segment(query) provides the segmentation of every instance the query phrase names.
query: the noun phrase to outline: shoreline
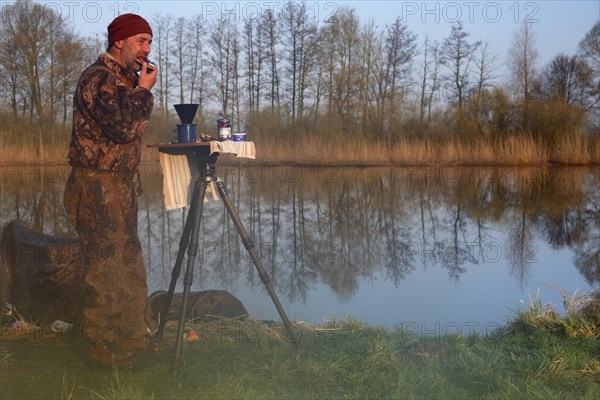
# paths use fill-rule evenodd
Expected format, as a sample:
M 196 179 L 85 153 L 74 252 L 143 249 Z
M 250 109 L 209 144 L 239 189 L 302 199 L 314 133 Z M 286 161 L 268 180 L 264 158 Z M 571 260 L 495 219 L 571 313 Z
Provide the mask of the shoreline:
M 337 161 L 329 163 L 324 163 L 306 162 L 291 160 L 284 161 L 258 160 L 227 160 L 218 162 L 221 164 L 228 165 L 239 165 L 250 164 L 258 166 L 293 166 L 305 168 L 390 168 L 418 167 L 421 168 L 433 167 L 437 168 L 448 167 L 473 168 L 481 167 L 492 168 L 525 168 L 570 167 L 577 168 L 589 167 L 591 168 L 600 167 L 600 161 L 581 163 L 576 162 L 550 161 L 538 163 L 484 162 L 441 162 L 437 163 L 433 162 L 377 163 L 341 162 Z M 29 167 L 70 167 L 69 163 L 65 161 L 46 160 L 42 162 L 36 162 L 29 160 L 16 160 L 4 161 L 0 161 L 0 166 L 9 166 L 17 164 Z M 158 160 L 145 160 L 140 162 L 140 167 L 149 166 L 156 166 L 160 165 Z
M 583 166 L 592 167 L 600 165 L 600 137 L 579 135 L 567 136 L 551 145 L 527 135 L 498 138 L 487 138 L 466 142 L 454 139 L 449 139 L 442 141 L 430 141 L 423 139 L 404 140 L 400 139 L 390 142 L 362 137 L 350 137 L 344 141 L 338 141 L 315 136 L 297 138 L 288 142 L 283 140 L 265 141 L 259 137 L 254 142 L 256 146 L 256 159 L 236 158 L 232 155 L 221 155 L 219 163 L 236 164 L 251 163 L 255 165 L 293 165 L 305 167 L 434 167 L 445 166 L 468 167 L 528 167 Z M 66 157 L 69 142 L 65 138 L 46 144 L 40 149 L 37 143 L 0 143 L 0 165 L 20 164 L 25 165 L 68 165 Z M 158 151 L 145 147 L 150 143 L 159 143 L 165 140 L 153 138 L 146 138 L 143 143 L 141 165 L 159 164 Z
M 256 159 L 235 158 L 231 155 L 221 154 L 220 163 L 235 164 L 251 163 L 257 165 L 293 165 L 305 167 L 427 167 L 446 166 L 469 167 L 511 167 L 600 166 L 600 135 L 593 135 L 570 133 L 554 139 L 524 133 L 504 136 L 487 136 L 474 139 L 461 139 L 456 137 L 432 138 L 421 137 L 405 138 L 401 136 L 373 138 L 359 135 L 326 137 L 311 133 L 300 136 L 280 137 L 267 140 L 264 135 L 257 134 L 248 138 L 256 144 Z M 49 164 L 68 165 L 67 158 L 69 139 L 68 135 L 61 135 L 42 143 L 34 137 L 24 137 L 10 141 L 0 136 L 0 165 L 13 164 L 45 166 Z M 153 131 L 142 139 L 141 165 L 159 164 L 158 150 L 146 147 L 151 144 L 170 142 L 164 135 Z
M 221 319 L 213 322 L 188 323 L 186 327 L 198 333 L 198 341 L 183 341 L 185 366 L 177 371 L 177 379 L 163 379 L 173 371 L 172 354 L 137 355 L 139 364 L 121 375 L 119 370 L 107 370 L 85 365 L 86 342 L 70 331 L 66 334 L 54 334 L 47 329 L 46 335 L 24 332 L 2 335 L 0 358 L 1 381 L 4 395 L 16 398 L 88 398 L 91 392 L 102 398 L 154 399 L 175 397 L 184 398 L 338 398 L 342 387 L 344 398 L 394 398 L 401 394 L 402 398 L 510 399 L 528 397 L 563 398 L 597 399 L 599 392 L 600 365 L 597 355 L 598 325 L 598 294 L 562 318 L 538 298 L 532 299 L 527 309 L 517 312 L 499 330 L 487 335 L 446 335 L 432 338 L 366 324 L 353 318 L 333 320 L 322 326 L 294 323 L 303 348 L 295 353 L 280 324 Z M 176 324 L 167 324 L 167 336 L 174 334 Z M 22 379 L 35 380 L 36 385 L 23 386 Z M 203 369 L 203 379 L 198 379 L 197 368 Z M 575 305 L 576 299 L 569 297 L 569 306 Z

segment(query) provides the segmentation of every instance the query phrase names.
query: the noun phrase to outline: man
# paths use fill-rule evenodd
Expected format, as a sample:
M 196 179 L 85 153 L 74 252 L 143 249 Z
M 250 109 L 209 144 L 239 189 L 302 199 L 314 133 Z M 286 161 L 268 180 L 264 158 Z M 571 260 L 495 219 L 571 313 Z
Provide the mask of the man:
M 114 19 L 108 27 L 108 50 L 81 74 L 74 95 L 72 136 L 68 156 L 72 169 L 65 188 L 64 201 L 69 221 L 79 234 L 84 257 L 87 263 L 83 325 L 84 336 L 90 343 L 88 357 L 91 362 L 108 367 L 131 366 L 136 362 L 133 353 L 151 350 L 166 350 L 165 346 L 147 342 L 145 316 L 147 294 L 146 273 L 137 230 L 137 197 L 140 193 L 138 168 L 141 154 L 141 139 L 147 127 L 153 106 L 153 96 L 150 91 L 157 80 L 157 70 L 148 70 L 147 58 L 152 40 L 152 31 L 147 21 L 138 15 L 125 14 Z

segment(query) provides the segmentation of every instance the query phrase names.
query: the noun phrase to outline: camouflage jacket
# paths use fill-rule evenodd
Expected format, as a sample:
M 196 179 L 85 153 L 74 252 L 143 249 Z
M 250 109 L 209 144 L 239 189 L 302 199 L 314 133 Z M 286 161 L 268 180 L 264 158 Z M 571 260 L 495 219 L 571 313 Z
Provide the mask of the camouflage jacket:
M 75 90 L 73 106 L 73 126 L 68 158 L 71 165 L 92 169 L 113 171 L 136 172 L 138 167 L 141 155 L 141 139 L 147 127 L 153 106 L 153 95 L 147 89 L 138 87 L 138 77 L 136 73 L 122 66 L 106 52 L 100 56 L 95 63 L 90 66 L 82 73 Z

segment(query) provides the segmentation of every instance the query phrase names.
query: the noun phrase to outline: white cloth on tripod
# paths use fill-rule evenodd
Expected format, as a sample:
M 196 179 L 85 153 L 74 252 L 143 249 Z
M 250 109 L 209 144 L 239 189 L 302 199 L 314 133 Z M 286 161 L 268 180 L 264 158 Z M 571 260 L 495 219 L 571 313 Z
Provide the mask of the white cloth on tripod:
M 192 197 L 194 184 L 199 174 L 195 166 L 195 158 L 184 155 L 172 155 L 161 152 L 159 154 L 160 163 L 163 174 L 163 196 L 166 210 L 178 209 L 189 206 Z M 215 152 L 236 154 L 237 157 L 255 159 L 255 147 L 253 142 L 210 141 L 210 154 Z M 219 200 L 214 182 L 211 181 L 206 190 L 204 201 L 215 200 Z
M 231 153 L 236 154 L 237 157 L 255 159 L 255 147 L 254 142 L 249 141 L 245 141 L 239 142 L 229 140 L 220 142 L 218 141 L 210 141 L 210 155 L 214 152 Z

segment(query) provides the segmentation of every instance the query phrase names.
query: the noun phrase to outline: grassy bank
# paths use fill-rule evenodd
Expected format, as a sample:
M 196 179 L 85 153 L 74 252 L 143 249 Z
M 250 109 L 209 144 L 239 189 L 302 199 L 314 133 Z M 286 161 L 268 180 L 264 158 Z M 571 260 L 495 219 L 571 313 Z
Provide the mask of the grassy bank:
M 401 140 L 390 143 L 383 141 L 374 141 L 361 136 L 350 137 L 343 140 L 327 140 L 319 136 L 298 138 L 292 142 L 258 140 L 256 144 L 257 148 L 257 161 L 265 163 L 294 163 L 300 165 L 336 165 L 373 166 L 404 165 L 477 165 L 535 166 L 553 163 L 568 165 L 591 165 L 600 163 L 600 138 L 580 135 L 569 135 L 562 138 L 551 146 L 525 135 L 495 139 L 480 139 L 468 142 L 456 140 L 436 141 L 414 140 Z M 65 163 L 68 144 L 67 140 L 51 142 L 45 145 L 43 156 L 40 158 L 37 144 L 28 142 L 18 144 L 0 143 L 0 163 L 24 163 L 29 164 L 52 163 Z M 158 162 L 158 152 L 153 149 L 144 149 L 143 162 Z M 156 139 L 153 143 L 169 141 Z
M 332 321 L 321 326 L 298 325 L 303 348 L 298 352 L 285 337 L 281 326 L 247 322 L 225 321 L 193 325 L 201 339 L 184 343 L 182 367 L 174 377 L 171 373 L 172 355 L 144 355 L 133 369 L 109 371 L 87 365 L 82 356 L 86 344 L 74 334 L 58 338 L 48 334 L 4 334 L 1 349 L 0 398 L 5 399 L 146 399 L 257 398 L 266 399 L 395 398 L 502 399 L 561 398 L 600 399 L 600 296 L 580 302 L 563 316 L 536 300 L 525 310 L 520 312 L 501 330 L 487 335 L 426 337 L 369 326 L 355 320 Z

